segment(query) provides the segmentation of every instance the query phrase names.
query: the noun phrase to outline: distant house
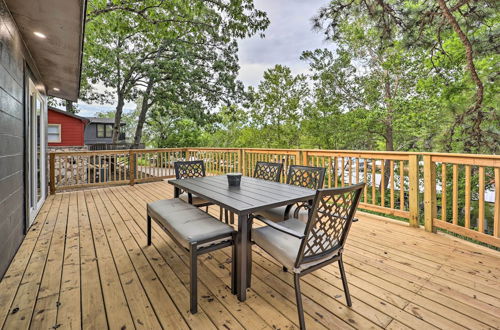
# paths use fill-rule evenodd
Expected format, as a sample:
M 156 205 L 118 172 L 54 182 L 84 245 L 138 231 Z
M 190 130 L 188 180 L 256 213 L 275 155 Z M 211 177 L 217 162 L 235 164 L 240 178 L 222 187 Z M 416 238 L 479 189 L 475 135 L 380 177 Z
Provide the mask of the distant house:
M 112 144 L 112 135 L 114 120 L 114 118 L 108 118 L 88 117 L 89 123 L 85 128 L 84 141 L 85 145 L 91 146 L 96 145 L 103 145 Z M 117 142 L 121 144 L 125 143 L 125 134 L 122 128 L 127 124 L 121 123 L 120 125 L 122 130 L 121 131 Z
M 89 121 L 87 118 L 81 117 L 71 113 L 49 106 L 48 109 L 48 115 L 47 138 L 48 146 L 56 147 L 65 146 L 79 146 L 83 147 L 85 143 L 84 140 L 84 134 L 85 128 Z

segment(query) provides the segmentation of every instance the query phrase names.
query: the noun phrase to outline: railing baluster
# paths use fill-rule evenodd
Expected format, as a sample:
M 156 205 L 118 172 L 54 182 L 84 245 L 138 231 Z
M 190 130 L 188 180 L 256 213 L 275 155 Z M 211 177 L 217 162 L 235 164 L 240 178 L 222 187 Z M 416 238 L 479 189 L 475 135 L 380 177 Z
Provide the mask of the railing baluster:
M 452 208 L 453 206 L 452 213 L 452 223 L 455 225 L 459 224 L 458 223 L 458 165 L 454 163 L 453 168 L 453 203 Z
M 494 214 L 493 233 L 494 237 L 500 238 L 500 167 L 498 168 L 494 168 L 495 186 L 495 195 L 494 210 Z
M 479 202 L 479 208 L 477 224 L 478 231 L 481 233 L 484 233 L 485 210 L 485 177 L 485 171 L 484 167 L 479 167 L 479 199 L 478 204 Z
M 447 186 L 447 172 L 446 163 L 442 163 L 441 170 L 441 220 L 446 222 L 447 216 Z
M 360 183 L 359 170 L 359 166 L 360 158 L 356 158 L 356 169 L 355 167 L 356 175 L 356 184 Z
M 386 185 L 385 178 L 385 161 L 383 160 L 381 160 L 381 171 L 380 190 L 381 194 L 380 199 L 380 204 L 383 208 L 385 205 L 385 183 Z
M 470 223 L 471 218 L 470 214 L 471 208 L 470 204 L 471 200 L 471 166 L 467 165 L 465 167 L 465 205 L 464 207 L 465 211 L 464 218 L 465 216 L 464 222 L 464 226 L 469 229 L 470 227 L 471 221 Z M 452 180 L 455 180 L 455 169 L 454 172 L 454 179 Z
M 399 186 L 400 190 L 399 195 L 400 205 L 400 209 L 402 212 L 405 208 L 404 189 L 404 161 L 400 161 L 399 164 L 399 168 L 400 172 L 399 177 L 400 175 L 400 182 Z
M 390 184 L 390 208 L 394 209 L 395 204 L 394 197 L 395 184 L 394 179 L 394 161 L 392 160 L 391 159 L 389 163 L 390 169 L 390 178 L 389 176 Z
M 368 159 L 364 158 L 364 172 L 363 176 L 365 183 L 363 201 L 364 203 L 368 203 L 368 182 L 369 184 L 368 177 Z
M 372 159 L 372 197 L 371 204 L 376 204 L 376 160 L 374 159 Z

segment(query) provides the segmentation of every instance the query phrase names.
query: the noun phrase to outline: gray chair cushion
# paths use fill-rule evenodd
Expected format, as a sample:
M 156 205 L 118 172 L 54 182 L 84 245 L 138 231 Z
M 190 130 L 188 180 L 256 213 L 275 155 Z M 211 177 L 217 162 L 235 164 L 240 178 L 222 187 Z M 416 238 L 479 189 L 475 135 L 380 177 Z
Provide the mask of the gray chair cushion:
M 215 241 L 213 240 L 199 245 L 199 247 L 217 243 L 231 238 L 234 229 L 229 225 L 225 224 L 194 206 L 186 203 L 178 199 L 171 199 L 167 200 L 161 200 L 147 204 L 147 210 L 148 214 L 165 228 L 168 232 L 172 234 L 179 243 L 189 250 L 190 243 L 197 242 L 202 242 L 221 235 L 227 235 L 227 238 L 221 238 Z
M 199 205 L 203 205 L 209 203 L 208 201 L 196 195 L 192 194 L 192 205 L 196 205 L 195 206 Z M 179 199 L 183 200 L 184 202 L 188 203 L 188 195 L 187 193 L 183 193 L 179 195 Z
M 336 250 L 324 257 L 311 262 L 302 264 L 297 268 L 294 266 L 296 261 L 302 240 L 277 230 L 269 226 L 252 229 L 252 240 L 259 246 L 283 265 L 297 273 L 308 268 L 327 260 L 338 254 Z M 305 231 L 306 224 L 298 219 L 292 218 L 279 223 L 282 226 L 291 229 L 301 234 Z
M 272 208 L 261 211 L 260 210 L 257 214 L 275 222 L 285 221 L 284 220 L 286 208 L 288 206 L 281 206 L 279 207 Z M 308 217 L 308 211 L 303 208 L 302 207 L 299 211 L 298 219 L 305 223 L 307 223 Z M 289 218 L 293 217 L 294 213 L 295 207 L 292 207 L 289 213 Z

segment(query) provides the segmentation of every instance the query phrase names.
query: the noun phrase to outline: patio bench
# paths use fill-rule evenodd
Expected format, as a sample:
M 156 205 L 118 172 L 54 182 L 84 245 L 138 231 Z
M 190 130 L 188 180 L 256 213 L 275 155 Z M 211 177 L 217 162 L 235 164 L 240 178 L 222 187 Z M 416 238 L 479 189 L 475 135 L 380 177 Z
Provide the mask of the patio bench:
M 235 274 L 236 267 L 234 260 L 236 255 L 235 251 L 236 231 L 230 226 L 222 222 L 202 211 L 197 207 L 191 204 L 186 203 L 177 198 L 174 199 L 162 200 L 147 204 L 147 244 L 151 246 L 152 232 L 152 219 L 182 248 L 189 252 L 190 258 L 190 310 L 193 314 L 197 312 L 197 257 L 202 254 L 226 247 L 232 246 L 232 255 L 231 290 L 234 295 L 236 293 Z

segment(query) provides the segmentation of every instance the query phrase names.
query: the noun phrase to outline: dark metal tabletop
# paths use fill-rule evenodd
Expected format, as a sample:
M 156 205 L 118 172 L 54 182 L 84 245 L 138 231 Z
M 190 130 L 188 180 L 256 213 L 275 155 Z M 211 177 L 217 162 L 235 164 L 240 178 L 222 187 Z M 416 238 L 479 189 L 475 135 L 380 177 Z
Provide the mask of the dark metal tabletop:
M 286 205 L 301 201 L 307 201 L 313 199 L 315 195 L 315 191 L 310 189 L 243 176 L 239 187 L 229 186 L 226 175 L 210 176 L 198 178 L 180 179 L 169 180 L 168 182 L 181 190 L 192 193 L 224 208 L 238 215 L 254 213 L 254 212 L 278 206 Z

